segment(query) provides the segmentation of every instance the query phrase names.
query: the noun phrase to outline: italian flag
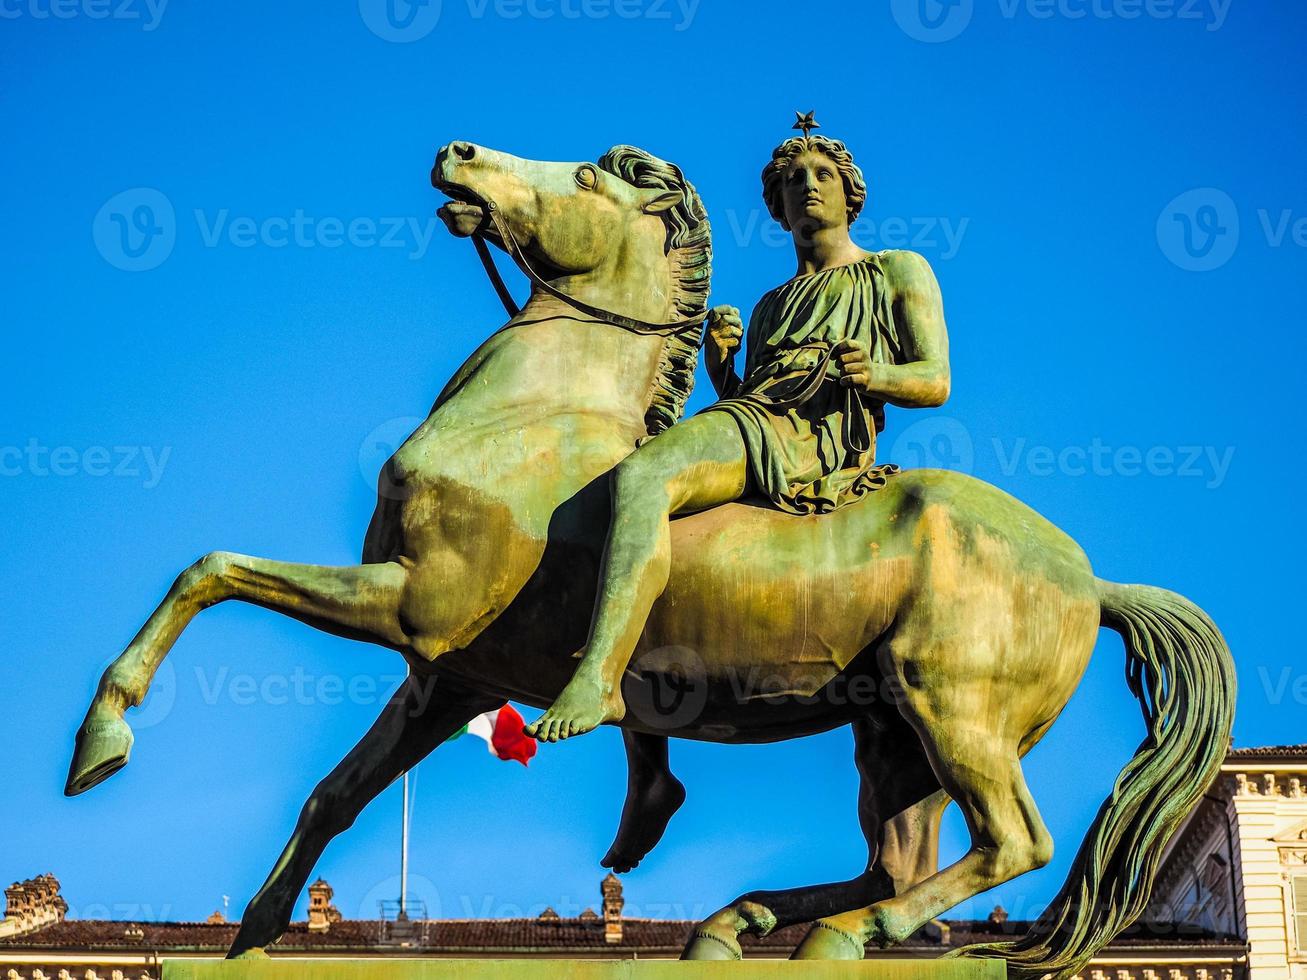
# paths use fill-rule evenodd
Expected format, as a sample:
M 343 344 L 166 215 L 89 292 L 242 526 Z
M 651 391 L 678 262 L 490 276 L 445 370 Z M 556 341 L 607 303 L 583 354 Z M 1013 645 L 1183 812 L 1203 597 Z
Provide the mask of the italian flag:
M 450 740 L 469 734 L 478 737 L 486 742 L 490 754 L 501 760 L 517 760 L 525 766 L 537 751 L 536 741 L 523 734 L 524 719 L 509 703 L 499 709 L 477 716 L 453 736 Z

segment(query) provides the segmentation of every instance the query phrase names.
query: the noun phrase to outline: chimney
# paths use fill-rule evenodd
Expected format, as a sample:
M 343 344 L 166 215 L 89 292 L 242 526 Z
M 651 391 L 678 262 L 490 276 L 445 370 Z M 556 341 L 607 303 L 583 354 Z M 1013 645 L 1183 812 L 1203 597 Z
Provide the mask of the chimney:
M 622 913 L 624 903 L 621 881 L 611 871 L 601 882 L 603 917 L 605 928 L 605 941 L 609 944 L 620 944 L 623 938 Z
M 320 878 L 309 886 L 308 930 L 312 932 L 327 932 L 332 924 L 341 921 L 341 912 L 330 902 L 335 892 L 324 879 Z
M 6 905 L 5 916 L 0 922 L 0 937 L 22 935 L 63 920 L 67 911 L 67 904 L 60 894 L 60 883 L 52 874 L 44 874 L 35 878 L 15 883 L 5 890 Z

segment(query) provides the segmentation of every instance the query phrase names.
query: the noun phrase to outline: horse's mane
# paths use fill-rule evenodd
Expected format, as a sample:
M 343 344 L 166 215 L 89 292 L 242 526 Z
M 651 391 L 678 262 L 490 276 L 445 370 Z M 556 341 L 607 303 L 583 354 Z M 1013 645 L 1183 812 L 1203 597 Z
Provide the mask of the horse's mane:
M 673 268 L 673 306 L 680 318 L 705 316 L 711 281 L 711 232 L 705 209 L 697 192 L 678 167 L 635 147 L 618 144 L 599 159 L 598 164 L 602 169 L 638 187 L 670 189 L 681 193 L 683 201 L 662 214 L 667 227 L 666 249 Z M 703 335 L 701 325 L 697 322 L 669 336 L 663 350 L 645 419 L 650 435 L 663 431 L 679 420 L 694 385 L 694 376 Z

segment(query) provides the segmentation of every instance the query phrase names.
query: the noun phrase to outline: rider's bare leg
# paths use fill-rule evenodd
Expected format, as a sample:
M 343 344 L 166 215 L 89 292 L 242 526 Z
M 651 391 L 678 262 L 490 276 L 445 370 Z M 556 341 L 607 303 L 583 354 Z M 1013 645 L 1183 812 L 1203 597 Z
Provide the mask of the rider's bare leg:
M 668 741 L 666 737 L 623 730 L 628 762 L 628 789 L 616 838 L 600 864 L 621 874 L 632 870 L 661 839 L 671 818 L 684 801 L 686 793 L 683 786 L 670 771 L 668 760 Z
M 710 508 L 736 499 L 745 491 L 747 468 L 746 446 L 734 420 L 726 413 L 708 412 L 680 422 L 632 453 L 615 470 L 613 481 L 613 511 L 588 644 L 572 680 L 545 714 L 525 731 L 543 741 L 555 741 L 589 731 L 607 721 L 620 720 L 626 711 L 620 693 L 621 679 L 653 605 L 666 586 L 670 567 L 670 516 Z

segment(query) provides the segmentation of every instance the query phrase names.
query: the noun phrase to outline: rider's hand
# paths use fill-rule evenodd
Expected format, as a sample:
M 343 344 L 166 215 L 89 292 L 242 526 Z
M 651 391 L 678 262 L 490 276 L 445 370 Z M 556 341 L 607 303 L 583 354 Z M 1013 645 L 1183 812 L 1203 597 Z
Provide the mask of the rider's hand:
M 841 384 L 866 392 L 870 389 L 872 370 L 872 363 L 869 351 L 866 347 L 851 340 L 845 339 L 836 344 L 833 350 L 834 357 L 839 368 Z
M 718 364 L 723 364 L 730 360 L 736 350 L 740 345 L 743 334 L 743 324 L 739 309 L 728 305 L 720 305 L 710 310 L 707 320 L 707 338 L 709 345 L 709 355 Z

